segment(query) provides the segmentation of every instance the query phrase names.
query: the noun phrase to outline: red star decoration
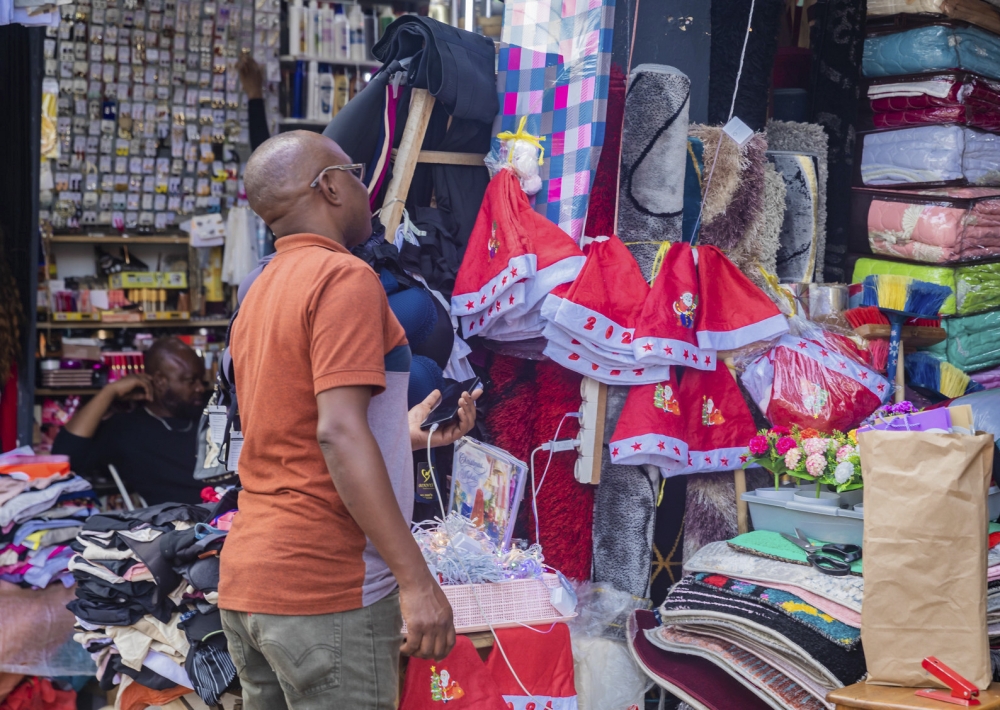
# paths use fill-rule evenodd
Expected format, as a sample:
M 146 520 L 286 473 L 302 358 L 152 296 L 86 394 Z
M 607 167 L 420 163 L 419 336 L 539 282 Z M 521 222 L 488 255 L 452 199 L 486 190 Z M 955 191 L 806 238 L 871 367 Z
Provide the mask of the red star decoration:
M 495 294 L 496 286 L 495 284 L 492 288 L 491 292 L 491 296 L 493 294 Z
M 657 448 L 661 451 L 665 450 L 665 443 L 661 441 L 657 443 Z
M 501 302 L 499 299 L 496 303 L 496 308 L 498 312 L 500 310 Z
M 640 451 L 642 447 L 641 443 L 637 442 L 636 442 L 630 447 L 635 451 Z
M 683 357 L 686 361 L 689 357 L 689 352 L 688 350 L 684 350 L 683 353 Z
M 820 353 L 822 357 L 827 357 L 829 352 L 824 349 L 821 349 Z
M 741 464 L 742 463 L 746 463 L 748 460 L 748 455 L 744 454 L 739 456 Z
M 491 304 L 487 312 L 488 315 L 491 315 L 493 310 L 493 305 Z
M 643 346 L 643 350 L 647 352 L 648 352 L 652 351 L 653 347 L 651 344 L 648 343 Z
M 512 294 L 509 298 L 509 304 L 512 305 L 515 303 L 515 296 L 513 295 Z
M 672 448 L 676 455 L 680 455 L 680 451 L 679 447 L 675 446 Z
M 710 456 L 705 456 L 704 459 L 705 462 L 710 464 L 711 463 L 711 459 Z
M 576 353 L 571 353 L 568 357 L 571 361 L 575 361 L 580 359 L 580 355 Z
M 599 367 L 596 363 L 592 363 L 592 369 L 593 371 L 597 371 L 599 368 Z
M 467 310 L 472 310 L 474 307 L 474 302 L 470 300 L 466 303 Z
M 619 454 L 619 449 L 620 448 L 616 447 L 611 452 L 613 457 L 617 457 Z
M 705 363 L 706 365 L 711 364 L 711 360 L 710 356 L 706 356 L 705 359 Z
M 637 370 L 633 370 L 635 376 L 640 376 L 643 374 L 644 370 L 645 369 L 635 369 Z
M 867 372 L 862 371 L 860 374 L 860 379 L 863 380 L 867 380 Z
M 668 346 L 664 348 L 665 353 L 668 355 L 672 355 L 673 353 L 672 347 L 671 347 Z
M 728 458 L 724 457 L 723 457 L 719 460 L 721 460 L 721 464 L 724 466 L 727 466 L 728 464 Z
M 617 376 L 621 374 L 621 371 L 619 370 L 611 370 L 610 373 L 610 375 L 615 376 Z
M 689 454 L 688 459 L 688 466 L 689 466 L 693 465 L 693 461 L 691 456 Z
M 838 366 L 842 369 L 847 369 L 847 366 L 845 362 L 841 361 Z
M 880 384 L 876 387 L 879 392 L 883 392 L 885 387 L 885 385 L 884 384 Z
M 508 278 L 507 276 L 504 276 L 502 279 L 501 285 L 506 285 Z
M 479 325 L 482 326 L 484 322 L 484 317 L 481 316 L 479 320 Z
M 798 343 L 798 347 L 801 349 L 806 349 L 808 344 L 803 341 L 801 341 Z
M 511 276 L 515 278 L 517 277 L 517 270 L 516 268 L 512 268 L 511 271 Z
M 486 296 L 484 294 L 481 299 L 480 304 L 485 304 L 486 300 Z
M 581 344 L 578 340 L 574 339 L 572 339 L 571 342 L 574 345 L 581 345 Z

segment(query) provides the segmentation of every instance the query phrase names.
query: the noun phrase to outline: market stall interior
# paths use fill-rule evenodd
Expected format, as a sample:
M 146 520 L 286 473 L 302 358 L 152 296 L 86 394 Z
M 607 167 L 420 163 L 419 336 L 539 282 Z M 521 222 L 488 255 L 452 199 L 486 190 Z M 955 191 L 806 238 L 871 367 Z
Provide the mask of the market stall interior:
M 375 276 L 388 314 L 365 407 L 410 534 L 396 536 L 421 556 L 452 610 L 456 644 L 401 660 L 397 697 L 370 707 L 545 710 L 927 708 L 1000 703 L 1000 489 L 993 483 L 1000 398 L 1000 0 L 711 0 L 556 2 L 552 0 L 0 0 L 0 83 L 12 109 L 0 122 L 15 144 L 0 184 L 12 199 L 0 201 L 0 710 L 262 707 L 254 663 L 277 676 L 277 703 L 303 708 L 303 695 L 238 624 L 226 564 L 258 580 L 241 528 L 264 496 L 313 495 L 290 456 L 279 487 L 265 491 L 258 471 L 279 444 L 252 438 L 254 416 L 293 387 L 293 366 L 263 388 L 244 367 L 266 349 L 260 307 L 295 308 L 270 296 L 289 268 L 291 249 L 317 248 Z M 357 530 L 364 571 L 356 607 L 389 610 L 395 598 L 370 588 L 385 555 L 341 500 L 337 470 L 323 468 L 322 489 Z M 284 204 L 313 198 L 352 239 L 286 232 Z M 403 380 L 413 455 L 388 450 L 383 413 Z M 291 185 L 287 152 L 309 145 L 336 157 L 310 184 Z M 325 603 L 290 572 L 281 617 L 308 620 Z M 281 559 L 284 570 L 341 553 L 332 529 Z M 350 329 L 368 304 L 351 303 L 338 328 Z M 293 409 L 318 418 L 311 394 Z

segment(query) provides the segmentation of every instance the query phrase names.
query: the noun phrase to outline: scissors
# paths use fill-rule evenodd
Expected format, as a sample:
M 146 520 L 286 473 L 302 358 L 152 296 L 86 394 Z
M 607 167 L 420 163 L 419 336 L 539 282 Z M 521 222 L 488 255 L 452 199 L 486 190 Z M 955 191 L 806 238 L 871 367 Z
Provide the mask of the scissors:
M 862 549 L 859 545 L 847 544 L 831 544 L 813 545 L 801 531 L 796 527 L 796 537 L 785 533 L 781 533 L 782 537 L 798 546 L 806 552 L 809 564 L 824 574 L 835 576 L 844 576 L 850 573 L 852 563 L 862 558 Z

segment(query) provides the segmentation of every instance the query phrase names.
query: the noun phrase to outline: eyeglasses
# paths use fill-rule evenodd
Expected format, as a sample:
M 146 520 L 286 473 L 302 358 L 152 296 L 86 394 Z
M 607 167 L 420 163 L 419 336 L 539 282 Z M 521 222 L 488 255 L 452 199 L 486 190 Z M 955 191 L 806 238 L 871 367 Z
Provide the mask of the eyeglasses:
M 365 170 L 365 163 L 353 163 L 355 164 L 334 165 L 324 168 L 310 185 L 310 188 L 317 187 L 324 173 L 331 170 L 347 171 L 359 180 L 362 180 Z

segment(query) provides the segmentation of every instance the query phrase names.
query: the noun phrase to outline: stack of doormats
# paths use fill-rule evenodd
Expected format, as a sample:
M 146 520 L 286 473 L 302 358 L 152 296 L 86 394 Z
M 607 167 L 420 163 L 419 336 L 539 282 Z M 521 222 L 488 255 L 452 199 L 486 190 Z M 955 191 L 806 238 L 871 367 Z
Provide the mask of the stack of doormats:
M 72 552 L 67 545 L 82 528 L 86 519 L 95 512 L 97 500 L 89 482 L 70 473 L 68 458 L 59 456 L 8 456 L 0 459 L 0 580 L 34 588 L 44 588 L 57 579 L 67 587 L 73 586 L 73 578 L 68 572 L 68 565 Z
M 123 708 L 131 698 L 154 699 L 159 706 L 194 691 L 211 707 L 236 680 L 236 669 L 229 655 L 218 606 L 219 554 L 237 507 L 235 489 L 213 504 L 191 505 L 169 503 L 141 509 L 98 514 L 89 518 L 71 547 L 75 553 L 69 564 L 77 583 L 77 598 L 66 606 L 78 617 L 75 639 L 91 654 L 98 667 L 97 677 L 105 690 L 117 685 Z

